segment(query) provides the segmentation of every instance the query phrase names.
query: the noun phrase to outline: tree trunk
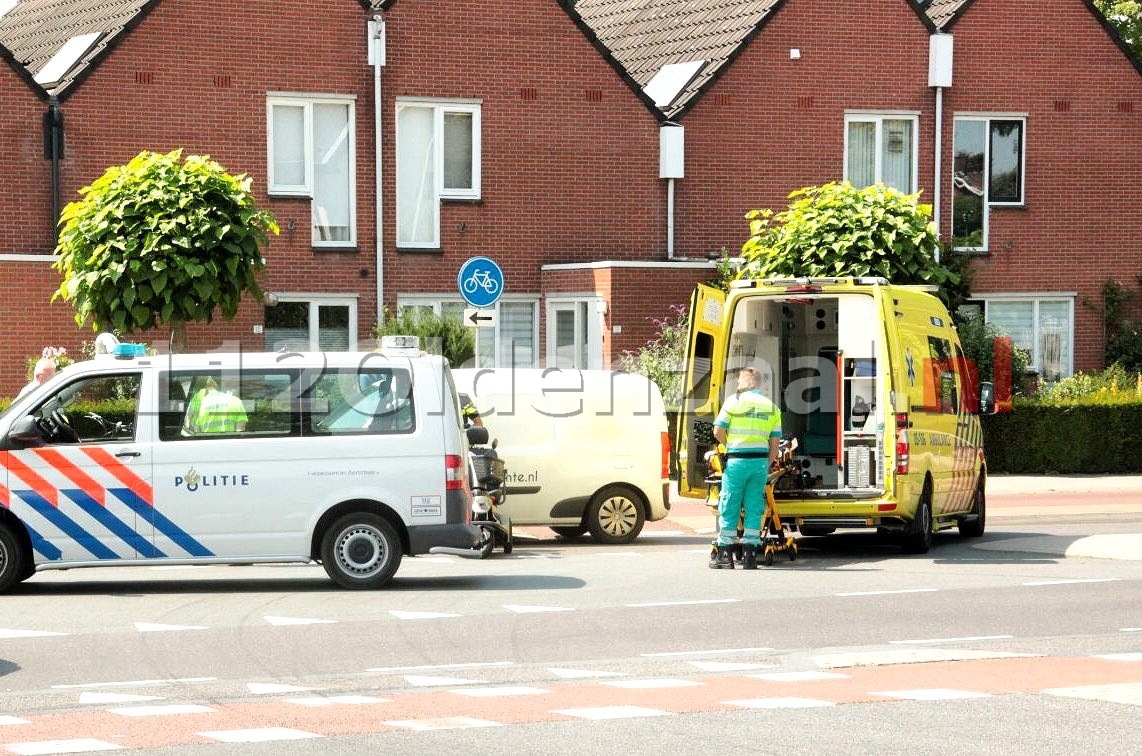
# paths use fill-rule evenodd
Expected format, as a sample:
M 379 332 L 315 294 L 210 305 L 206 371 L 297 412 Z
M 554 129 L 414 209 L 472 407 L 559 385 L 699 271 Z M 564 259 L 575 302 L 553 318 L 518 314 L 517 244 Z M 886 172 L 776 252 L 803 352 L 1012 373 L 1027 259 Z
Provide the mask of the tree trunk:
M 185 353 L 187 350 L 188 339 L 185 321 L 177 320 L 170 323 L 171 331 L 169 347 L 170 353 L 174 354 Z

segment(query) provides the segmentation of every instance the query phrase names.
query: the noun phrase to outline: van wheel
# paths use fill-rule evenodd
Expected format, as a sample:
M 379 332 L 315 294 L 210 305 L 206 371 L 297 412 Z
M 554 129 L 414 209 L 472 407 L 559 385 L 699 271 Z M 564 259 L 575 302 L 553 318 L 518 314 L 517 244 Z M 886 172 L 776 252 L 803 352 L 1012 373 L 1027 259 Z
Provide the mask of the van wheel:
M 341 587 L 349 589 L 375 589 L 384 586 L 398 569 L 402 556 L 400 539 L 390 524 L 378 515 L 365 512 L 356 512 L 338 519 L 325 533 L 322 540 L 321 551 L 323 565 L 330 578 Z
M 639 498 L 630 488 L 623 486 L 608 486 L 595 495 L 588 509 L 587 518 L 588 529 L 596 542 L 603 544 L 624 544 L 632 542 L 641 532 L 645 519 Z
M 584 525 L 576 526 L 561 526 L 551 527 L 551 530 L 561 537 L 565 539 L 571 540 L 579 538 L 587 532 L 587 527 Z
M 10 527 L 0 523 L 0 593 L 4 593 L 30 575 L 28 568 L 31 561 L 20 540 Z
M 971 512 L 972 518 L 959 521 L 958 528 L 961 535 L 965 537 L 977 538 L 982 536 L 985 532 L 986 518 L 985 483 L 985 477 L 981 474 L 977 483 Z
M 918 504 L 915 518 L 909 531 L 904 537 L 903 546 L 905 552 L 912 554 L 924 554 L 930 550 L 933 540 L 933 523 L 931 499 L 931 483 L 925 485 Z

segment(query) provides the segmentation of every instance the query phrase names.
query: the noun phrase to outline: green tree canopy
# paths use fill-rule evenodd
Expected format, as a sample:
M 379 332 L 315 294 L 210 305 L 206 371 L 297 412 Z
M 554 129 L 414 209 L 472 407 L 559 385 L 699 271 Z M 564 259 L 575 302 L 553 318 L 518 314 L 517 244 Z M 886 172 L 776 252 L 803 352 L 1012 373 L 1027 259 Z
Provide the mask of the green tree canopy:
M 1131 48 L 1138 59 L 1142 62 L 1142 0 L 1094 0 L 1095 4 L 1108 20 L 1116 29 L 1126 44 Z
M 208 156 L 189 155 L 183 161 L 181 148 L 165 154 L 143 151 L 124 166 L 111 167 L 95 182 L 78 190 L 83 199 L 67 204 L 60 217 L 61 228 L 54 266 L 64 277 L 52 300 L 60 297 L 74 305 L 79 326 L 90 320 L 95 331 L 111 329 L 127 333 L 169 324 L 176 352 L 185 347 L 185 323 L 212 320 L 217 309 L 226 319 L 234 318 L 244 292 L 262 297 L 256 274 L 266 266 L 260 250 L 279 229 L 271 213 L 257 208 L 250 192 L 252 179 L 244 173 L 233 177 Z
M 937 258 L 940 247 L 930 205 L 919 203 L 919 193 L 907 195 L 880 183 L 859 190 L 848 182 L 821 184 L 792 191 L 788 208 L 776 213 L 771 210 L 753 210 L 747 214 L 751 236 L 742 246 L 743 263 L 738 278 L 871 276 L 882 277 L 894 283 L 937 285 L 949 306 L 962 301 L 965 278 L 959 271 L 940 263 Z

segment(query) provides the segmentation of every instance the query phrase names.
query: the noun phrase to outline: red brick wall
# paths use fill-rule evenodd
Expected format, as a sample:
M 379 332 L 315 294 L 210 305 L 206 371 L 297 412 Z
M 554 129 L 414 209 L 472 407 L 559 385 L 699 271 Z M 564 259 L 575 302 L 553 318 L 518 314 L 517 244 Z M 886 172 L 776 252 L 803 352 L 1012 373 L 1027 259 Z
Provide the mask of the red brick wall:
M 990 214 L 989 256 L 976 261 L 976 292 L 1075 292 L 1075 370 L 1100 369 L 1103 351 L 1101 315 L 1084 301 L 1100 304 L 1102 283 L 1112 277 L 1136 292 L 1135 280 L 1142 268 L 1142 78 L 1080 0 L 1060 0 L 1051 4 L 1050 13 L 1039 12 L 1033 4 L 1011 0 L 982 0 L 973 4 L 953 27 L 955 50 L 955 83 L 945 96 L 945 165 L 950 165 L 952 119 L 957 112 L 1026 114 L 1025 207 L 996 209 Z M 944 216 L 950 223 L 950 192 L 945 192 Z
M 0 210 L 0 255 L 50 252 L 52 225 L 49 163 L 43 159 L 42 115 L 48 107 L 6 60 L 0 59 Z
M 844 164 L 844 116 L 847 109 L 920 112 L 920 155 L 931 155 L 933 96 L 927 87 L 928 31 L 907 3 L 872 0 L 832 3 L 793 0 L 781 6 L 728 70 L 679 121 L 686 127 L 686 177 L 677 181 L 677 253 L 701 258 L 724 249 L 736 256 L 749 235 L 744 215 L 751 209 L 788 207 L 788 194 L 799 187 L 842 180 Z M 932 160 L 920 158 L 919 183 L 927 200 L 931 202 Z M 800 49 L 801 59 L 790 59 L 792 48 Z

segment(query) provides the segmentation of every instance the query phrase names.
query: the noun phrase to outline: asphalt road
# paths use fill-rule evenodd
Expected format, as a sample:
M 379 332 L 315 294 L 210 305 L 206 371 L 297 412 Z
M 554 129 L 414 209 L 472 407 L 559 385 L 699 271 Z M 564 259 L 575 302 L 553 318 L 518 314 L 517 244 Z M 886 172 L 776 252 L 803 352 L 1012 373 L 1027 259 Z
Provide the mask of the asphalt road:
M 151 754 L 363 753 L 441 750 L 469 753 L 624 753 L 778 750 L 787 753 L 1142 753 L 1142 642 L 1142 560 L 1066 556 L 1066 546 L 1094 536 L 1142 534 L 1142 515 L 1118 512 L 1092 523 L 1026 514 L 992 518 L 985 538 L 970 541 L 942 533 L 930 554 L 908 557 L 868 534 L 805 540 L 800 559 L 753 572 L 707 570 L 708 537 L 666 520 L 628 548 L 522 538 L 512 554 L 478 562 L 442 557 L 406 559 L 389 591 L 362 593 L 336 590 L 318 566 L 112 568 L 41 573 L 0 600 L 0 753 L 72 753 L 117 748 Z

